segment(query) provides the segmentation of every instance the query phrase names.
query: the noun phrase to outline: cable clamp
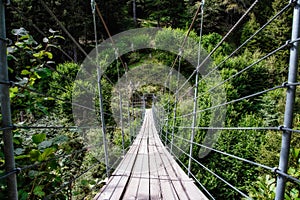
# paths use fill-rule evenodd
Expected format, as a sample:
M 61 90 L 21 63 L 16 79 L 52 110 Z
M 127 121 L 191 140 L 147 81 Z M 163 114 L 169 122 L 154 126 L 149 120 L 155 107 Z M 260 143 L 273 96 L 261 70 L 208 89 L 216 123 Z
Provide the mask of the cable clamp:
M 16 125 L 12 125 L 11 127 L 10 125 L 11 130 L 16 130 L 18 127 Z
M 95 14 L 95 6 L 96 8 L 95 4 L 95 0 L 91 0 L 91 5 L 92 13 Z
M 282 87 L 284 88 L 288 88 L 289 86 L 288 82 L 284 82 L 283 84 L 282 82 Z
M 20 168 L 16 168 L 15 170 L 16 174 L 18 174 L 23 170 Z
M 279 131 L 283 131 L 285 127 L 284 125 L 280 125 L 278 128 Z
M 285 43 L 286 46 L 290 48 L 293 46 L 293 42 L 291 40 L 287 40 Z
M 290 2 L 289 3 L 294 5 L 295 7 L 297 4 L 297 0 L 290 0 Z
M 17 84 L 15 82 L 11 81 L 10 80 L 9 85 L 11 87 L 13 87 Z
M 277 171 L 281 171 L 277 168 L 279 167 L 274 167 L 273 169 L 272 167 L 272 172 L 276 174 L 277 174 Z

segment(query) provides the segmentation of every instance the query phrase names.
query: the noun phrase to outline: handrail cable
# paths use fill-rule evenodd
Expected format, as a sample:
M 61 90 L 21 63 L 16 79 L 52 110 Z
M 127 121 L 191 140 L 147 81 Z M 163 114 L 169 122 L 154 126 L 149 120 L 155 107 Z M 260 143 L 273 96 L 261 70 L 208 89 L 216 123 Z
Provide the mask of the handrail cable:
M 203 77 L 200 81 L 202 81 L 206 79 L 210 74 L 216 70 L 221 66 L 236 53 L 243 47 L 251 40 L 263 30 L 278 17 L 284 13 L 292 4 L 292 1 L 290 1 L 283 9 L 278 12 L 267 22 L 262 26 L 253 34 L 247 39 L 244 42 L 222 61 L 214 68 Z
M 277 131 L 281 130 L 280 127 L 195 127 L 195 129 L 204 130 L 242 130 L 240 131 L 247 130 L 258 130 L 256 131 L 261 130 L 277 130 Z M 185 129 L 191 129 L 192 127 L 176 126 L 176 128 Z
M 211 150 L 220 154 L 234 158 L 241 161 L 246 162 L 250 164 L 255 165 L 259 167 L 261 167 L 272 171 L 275 169 L 273 168 L 259 163 L 243 158 L 242 158 L 238 156 L 228 153 L 225 152 L 220 150 L 215 149 L 211 147 L 209 147 L 205 145 L 194 142 L 192 142 L 194 144 L 200 147 L 203 147 L 207 149 Z M 175 137 L 184 141 L 190 143 L 190 141 L 189 140 L 179 136 L 175 136 Z
M 202 81 L 206 79 L 207 77 L 221 66 L 230 58 L 236 53 L 243 47 L 258 34 L 263 30 L 279 16 L 285 12 L 292 4 L 292 1 L 290 1 L 288 5 L 287 5 L 281 10 L 277 13 L 266 23 L 261 27 L 253 34 L 242 44 L 237 48 L 228 56 L 222 61 L 214 68 L 210 71 L 204 76 L 202 77 L 200 81 Z M 188 92 L 188 91 L 179 97 L 182 98 L 188 93 Z M 295 42 L 297 42 L 300 38 L 299 39 L 294 41 Z M 194 73 L 190 76 L 193 76 L 195 72 L 192 72 Z
M 272 171 L 274 173 L 279 174 L 283 176 L 296 183 L 300 183 L 300 180 L 281 171 L 276 167 L 271 167 L 243 158 L 215 149 L 199 143 L 194 142 L 192 143 L 198 146 L 203 147 L 210 150 L 214 151 L 223 155 L 229 156 L 241 161 L 246 162 L 253 165 Z M 242 129 L 240 129 L 241 130 L 256 130 L 255 127 L 241 127 Z M 182 140 L 187 142 L 190 143 L 191 141 L 185 138 L 178 136 L 174 135 L 174 137 L 175 137 Z M 280 127 L 276 128 L 274 127 L 270 127 L 270 130 L 283 130 L 281 129 L 285 127 Z M 189 155 L 177 146 L 174 143 L 173 145 L 176 146 L 179 150 L 183 151 L 189 158 Z M 262 129 L 260 130 L 267 130 L 269 129 L 265 129 L 265 127 L 261 127 Z M 225 129 L 222 127 L 217 127 L 217 129 Z M 238 127 L 236 128 L 239 130 L 240 127 Z M 167 140 L 171 142 L 168 138 Z M 209 127 L 206 128 L 209 129 Z M 243 129 L 243 128 L 247 128 L 245 129 Z M 251 129 L 248 129 L 249 128 Z
M 250 197 L 245 194 L 237 188 L 224 179 L 220 176 L 208 168 L 193 157 L 192 156 L 190 157 L 188 153 L 187 153 L 177 146 L 178 145 L 173 144 L 175 147 L 183 153 L 190 158 L 195 162 L 202 167 L 207 171 L 216 177 L 230 187 L 241 195 L 246 198 L 251 199 Z
M 196 71 L 200 69 L 204 64 L 216 51 L 223 43 L 227 38 L 237 27 L 244 19 L 253 8 L 255 6 L 258 1 L 259 0 L 255 0 L 252 4 L 248 9 L 240 18 L 226 34 L 222 39 L 214 48 L 204 59 L 198 67 L 197 65 L 197 67 L 189 77 L 182 85 L 178 90 L 178 92 L 184 87 L 196 72 Z
M 224 106 L 238 102 L 244 100 L 261 95 L 269 92 L 275 90 L 287 87 L 285 85 L 281 85 L 279 86 L 278 86 L 262 91 L 249 95 L 243 97 L 227 102 L 223 103 L 213 106 L 212 106 L 208 108 L 202 109 L 196 112 L 199 113 L 210 110 L 223 106 Z M 194 113 L 190 113 L 183 115 L 177 117 L 180 118 L 181 118 L 189 116 L 193 114 Z
M 293 41 L 288 41 L 284 44 L 280 46 L 280 47 L 276 49 L 264 56 L 259 59 L 246 67 L 233 75 L 228 78 L 217 85 L 213 87 L 205 92 L 201 93 L 199 96 L 207 93 L 210 92 L 216 88 L 222 85 L 230 80 L 235 77 L 241 74 L 247 70 L 258 64 L 271 56 L 275 54 L 279 51 L 283 50 L 284 48 L 289 46 L 293 43 L 297 41 L 299 38 L 297 40 Z

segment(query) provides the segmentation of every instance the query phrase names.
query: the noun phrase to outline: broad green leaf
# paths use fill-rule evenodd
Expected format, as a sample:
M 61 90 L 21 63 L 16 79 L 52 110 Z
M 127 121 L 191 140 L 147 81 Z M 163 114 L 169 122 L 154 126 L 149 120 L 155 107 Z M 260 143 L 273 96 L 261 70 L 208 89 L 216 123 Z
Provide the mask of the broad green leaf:
M 53 57 L 53 54 L 49 52 L 46 52 L 45 50 L 44 54 L 50 59 L 54 58 Z
M 33 54 L 34 57 L 38 58 L 42 58 L 43 53 L 41 52 L 43 51 L 36 53 Z
M 15 97 L 17 92 L 18 92 L 18 87 L 13 87 L 9 89 L 10 91 L 10 98 L 11 98 Z
M 20 156 L 15 156 L 15 159 L 18 160 L 32 157 L 29 155 L 18 155 Z
M 86 180 L 81 180 L 81 185 L 86 186 L 88 185 L 88 181 Z
M 38 78 L 36 79 L 41 79 L 41 77 L 38 73 L 34 72 L 34 75 Z
M 37 186 L 34 188 L 33 193 L 39 197 L 41 197 L 45 196 L 45 192 L 43 192 L 43 190 L 44 186 L 38 185 L 40 186 Z
M 29 195 L 27 191 L 25 191 L 22 189 L 18 190 L 18 192 L 19 200 L 27 200 L 28 196 Z
M 21 71 L 22 76 L 23 75 L 27 75 L 32 73 L 31 72 L 25 69 Z
M 24 43 L 22 42 L 16 42 L 15 45 L 20 48 L 24 47 Z
M 8 54 L 7 57 L 8 60 L 13 60 L 18 61 L 18 59 L 14 56 L 12 54 Z M 13 72 L 12 68 L 10 71 Z
M 22 143 L 21 142 L 19 138 L 13 138 L 13 140 L 14 144 L 18 145 Z
M 48 148 L 46 149 L 45 149 L 43 153 L 40 155 L 38 159 L 40 162 L 43 161 L 47 160 L 50 156 L 52 153 L 53 155 L 53 151 L 54 153 L 56 149 L 54 148 Z
M 41 154 L 39 150 L 35 149 L 34 149 L 30 151 L 29 154 L 31 158 L 31 160 L 35 161 L 38 160 L 38 159 L 40 155 Z
M 59 35 L 55 35 L 54 38 L 59 38 L 65 40 L 65 38 L 64 37 Z
M 41 134 L 37 134 L 32 136 L 32 140 L 35 144 L 39 144 L 40 143 L 46 139 L 46 134 L 44 133 L 39 133 Z

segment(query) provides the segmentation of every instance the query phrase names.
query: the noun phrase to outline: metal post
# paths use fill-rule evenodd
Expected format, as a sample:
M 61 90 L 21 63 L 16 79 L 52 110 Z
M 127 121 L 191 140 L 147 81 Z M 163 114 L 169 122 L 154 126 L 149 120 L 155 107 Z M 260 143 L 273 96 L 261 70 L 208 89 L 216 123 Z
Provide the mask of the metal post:
M 104 115 L 103 102 L 102 90 L 101 79 L 101 70 L 99 65 L 98 64 L 98 46 L 97 31 L 95 13 L 95 0 L 91 0 L 91 4 L 93 17 L 94 30 L 96 49 L 96 61 L 97 67 L 96 65 L 97 71 L 97 75 L 98 93 L 99 98 L 100 114 L 101 119 L 102 137 L 104 147 L 105 159 L 106 171 L 107 177 L 110 177 L 110 173 L 108 156 L 108 152 L 106 134 L 106 128 Z
M 136 127 L 135 116 L 134 103 L 135 99 L 133 99 L 132 102 L 131 107 L 132 105 L 132 109 L 133 123 L 134 123 L 133 126 L 133 132 L 135 138 L 136 132 Z
M 199 72 L 197 67 L 196 75 L 196 79 L 194 91 L 194 96 L 193 113 L 192 130 L 191 136 L 190 139 L 190 149 L 189 153 L 188 170 L 188 176 L 190 176 L 191 165 L 192 159 L 193 145 L 195 133 L 195 129 L 197 118 L 197 102 L 198 90 Z
M 145 115 L 145 107 L 146 109 L 145 102 L 145 97 L 143 93 L 142 102 L 143 100 L 142 107 L 143 105 L 142 110 L 142 120 Z
M 122 103 L 122 98 L 120 90 L 119 93 L 119 97 L 120 101 L 119 99 L 120 103 L 119 101 L 120 115 L 120 123 L 121 127 L 122 141 L 122 148 L 123 156 L 125 156 L 125 146 L 124 131 L 123 118 Z
M 166 124 L 165 122 L 166 126 L 166 130 L 165 141 L 165 146 L 167 146 L 168 134 L 169 119 L 170 104 L 170 91 L 168 97 L 168 101 L 167 105 L 168 104 L 167 113 Z M 170 80 L 169 82 L 169 92 L 170 90 Z M 167 88 L 167 84 L 165 82 L 165 88 Z
M 177 75 L 176 89 L 175 98 L 174 106 L 173 121 L 172 130 L 171 147 L 171 153 L 172 153 L 174 138 L 174 134 L 176 122 L 177 112 L 176 114 L 177 110 L 178 92 L 179 79 L 181 64 L 182 49 L 179 49 L 179 63 Z
M 285 173 L 287 172 L 288 166 L 289 155 L 291 136 L 291 131 L 283 131 L 282 135 L 282 139 L 280 157 L 279 166 L 279 170 Z M 296 86 L 289 86 L 287 90 L 286 101 L 284 120 L 284 127 L 288 128 L 292 128 L 294 103 L 295 101 Z M 288 83 L 293 83 L 297 82 L 298 53 L 299 49 L 299 42 L 294 42 L 291 47 L 290 50 L 289 72 L 288 77 Z M 293 21 L 291 41 L 297 40 L 300 36 L 299 24 L 300 22 L 300 0 L 296 0 L 295 4 L 293 16 Z M 279 174 L 277 180 L 276 195 L 275 200 L 283 200 L 284 198 L 286 178 L 280 175 Z
M 103 141 L 104 147 L 105 159 L 106 169 L 107 177 L 110 177 L 110 171 L 109 167 L 108 152 L 107 144 L 106 133 L 106 128 L 104 114 L 103 103 L 102 90 L 101 79 L 100 68 L 98 67 L 97 66 L 98 83 L 99 100 L 100 106 L 101 123 L 102 127 Z
M 170 150 L 172 154 L 172 152 L 174 139 L 174 135 L 176 118 L 177 116 L 176 117 L 177 107 L 177 94 L 175 97 L 174 109 L 173 118 L 172 128 L 171 139 L 171 148 Z
M 127 106 L 128 112 L 127 113 L 128 117 L 128 121 L 129 133 L 129 138 L 131 144 L 132 142 L 132 137 L 131 139 L 132 134 L 131 123 L 130 108 L 130 103 L 128 98 Z
M 133 0 L 133 18 L 135 26 L 137 25 L 137 21 L 136 12 L 136 0 Z
M 6 34 L 5 15 L 5 2 L 2 0 L 0 0 L 0 82 L 9 82 L 8 74 L 7 57 Z M 7 173 L 15 170 L 14 150 L 13 143 L 13 137 L 11 128 L 3 131 L 4 152 L 5 160 L 5 169 Z M 10 103 L 9 86 L 7 85 L 0 84 L 1 109 L 2 113 L 2 127 L 12 127 L 11 112 Z M 14 173 L 7 177 L 8 199 L 13 200 L 18 200 L 17 183 L 16 174 Z

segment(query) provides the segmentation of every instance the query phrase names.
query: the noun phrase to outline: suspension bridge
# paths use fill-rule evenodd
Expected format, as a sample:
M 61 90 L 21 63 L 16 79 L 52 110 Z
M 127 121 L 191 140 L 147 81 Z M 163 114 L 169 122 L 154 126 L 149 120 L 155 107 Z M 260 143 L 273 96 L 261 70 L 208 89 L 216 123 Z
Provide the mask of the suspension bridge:
M 160 139 L 156 129 L 153 115 L 151 109 L 147 109 L 145 115 L 144 121 L 140 133 L 139 133 L 120 164 L 113 173 L 111 177 L 100 193 L 94 198 L 99 199 L 207 199 L 188 176 L 185 173 L 175 161 L 171 155 L 164 146 Z
M 204 75 L 203 79 L 216 71 L 224 63 L 279 16 L 290 8 L 294 9 L 291 38 L 287 42 L 230 77 L 212 86 L 209 91 L 221 86 L 226 82 L 236 77 L 252 67 L 285 48 L 290 48 L 290 57 L 288 81 L 278 86 L 273 86 L 268 89 L 230 101 L 221 102 L 208 108 L 198 110 L 197 101 L 201 95 L 198 90 L 199 83 L 200 69 L 222 44 L 256 5 L 256 0 L 241 18 L 228 32 L 209 54 L 204 59 L 200 59 L 201 38 L 199 43 L 197 67 L 186 81 L 179 86 L 178 82 L 174 93 L 175 99 L 173 104 L 174 110 L 163 108 L 170 107 L 170 100 L 162 106 L 157 106 L 153 94 L 152 109 L 146 108 L 144 97 L 140 116 L 142 124 L 139 130 L 131 124 L 130 129 L 137 135 L 131 138 L 131 143 L 127 150 L 125 147 L 123 113 L 122 109 L 129 111 L 129 102 L 126 109 L 122 102 L 122 95 L 119 90 L 119 118 L 121 127 L 123 155 L 119 157 L 116 167 L 108 162 L 109 158 L 109 149 L 106 143 L 107 139 L 105 125 L 105 112 L 103 108 L 103 102 L 101 80 L 106 75 L 101 76 L 100 69 L 97 68 L 100 115 L 103 140 L 103 150 L 105 157 L 104 161 L 107 175 L 107 180 L 94 199 L 215 199 L 213 194 L 205 187 L 193 172 L 192 166 L 196 165 L 204 169 L 244 198 L 252 199 L 244 191 L 222 178 L 222 174 L 218 174 L 201 163 L 201 159 L 194 156 L 193 147 L 196 146 L 269 171 L 277 176 L 276 195 L 276 200 L 284 200 L 285 186 L 287 181 L 299 184 L 300 180 L 288 174 L 287 168 L 289 158 L 290 142 L 292 133 L 300 133 L 292 126 L 296 89 L 300 84 L 297 80 L 298 56 L 298 47 L 300 39 L 300 0 L 288 2 L 285 7 L 281 10 L 237 48 L 220 64 Z M 286 106 L 283 125 L 279 127 L 224 127 L 220 126 L 204 127 L 197 126 L 197 114 L 265 94 L 272 90 L 287 89 Z M 279 163 L 279 167 L 268 166 L 216 149 L 211 145 L 194 141 L 198 130 L 216 131 L 229 130 L 255 130 L 260 131 L 269 130 L 282 132 L 282 144 Z M 7 180 L 8 200 L 18 200 L 17 177 L 24 171 L 38 166 L 44 163 L 36 163 L 26 166 L 16 167 L 14 156 L 12 129 L 80 129 L 80 127 L 50 126 L 20 126 L 12 124 L 10 109 L 9 87 L 16 86 L 47 97 L 47 95 L 18 84 L 9 80 L 6 57 L 6 47 L 7 43 L 5 30 L 4 1 L 0 0 L 1 14 L 0 51 L 0 80 L 2 123 L 1 129 L 3 136 L 6 171 L 0 178 Z M 179 92 L 193 78 L 195 78 L 194 95 L 192 103 L 193 107 L 191 111 L 180 116 L 176 115 L 176 109 L 180 99 Z M 178 62 L 180 66 L 183 50 L 189 33 L 195 21 L 200 12 L 202 24 L 203 20 L 204 0 L 196 12 L 195 16 L 172 67 Z M 47 194 L 43 199 L 52 199 L 66 187 L 88 172 L 94 169 L 95 164 L 68 182 L 63 184 L 51 194 Z M 113 47 L 114 42 L 96 4 L 92 0 L 92 9 L 94 24 L 96 46 L 98 46 L 97 41 L 96 12 L 98 14 L 107 31 Z M 85 55 L 87 54 L 50 9 L 45 2 L 41 1 L 44 8 L 57 22 L 63 30 Z M 116 60 L 120 61 L 126 72 L 127 68 L 120 56 L 115 52 Z M 176 120 L 183 120 L 187 119 L 185 126 L 176 126 Z M 178 152 L 189 160 L 187 166 L 178 156 Z M 173 122 L 171 131 L 165 128 Z M 61 154 L 53 159 L 59 159 L 66 156 Z M 187 137 L 176 133 L 188 133 Z M 54 100 L 65 101 L 54 96 Z M 92 148 L 89 146 L 77 152 Z M 95 55 L 99 54 L 97 47 Z M 201 25 L 200 38 L 202 34 L 202 27 Z M 185 91 L 185 95 L 191 91 Z M 80 106 L 80 102 L 75 104 Z

